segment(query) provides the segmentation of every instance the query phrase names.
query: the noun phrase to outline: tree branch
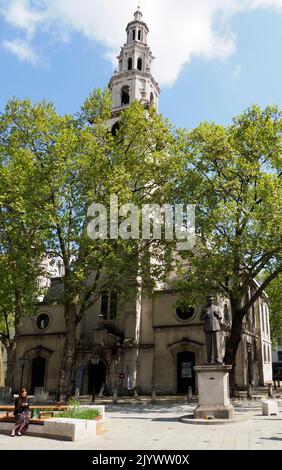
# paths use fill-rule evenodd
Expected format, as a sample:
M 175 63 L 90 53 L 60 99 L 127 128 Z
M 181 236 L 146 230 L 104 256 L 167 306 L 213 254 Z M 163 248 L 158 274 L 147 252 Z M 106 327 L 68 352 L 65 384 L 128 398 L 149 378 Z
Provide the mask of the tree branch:
M 259 297 L 263 294 L 266 288 L 282 271 L 282 267 L 280 267 L 280 268 L 273 272 L 260 286 L 256 291 L 254 295 L 252 296 L 241 310 L 243 314 L 246 314 L 248 311 Z

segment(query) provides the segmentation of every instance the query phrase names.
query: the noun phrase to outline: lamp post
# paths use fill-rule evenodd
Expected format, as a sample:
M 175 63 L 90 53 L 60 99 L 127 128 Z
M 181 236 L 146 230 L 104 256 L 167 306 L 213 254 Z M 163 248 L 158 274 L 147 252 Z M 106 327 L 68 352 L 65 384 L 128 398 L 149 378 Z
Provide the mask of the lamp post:
M 92 365 L 98 365 L 99 361 L 100 360 L 98 355 L 93 355 L 95 356 L 92 356 L 90 360 Z M 95 400 L 95 371 L 93 374 L 93 385 L 92 402 L 96 401 Z
M 19 361 L 20 365 L 22 369 L 21 374 L 21 378 L 20 389 L 22 388 L 23 380 L 23 374 L 25 365 L 28 365 L 30 360 L 31 359 L 27 356 L 25 355 L 21 357 L 20 356 Z

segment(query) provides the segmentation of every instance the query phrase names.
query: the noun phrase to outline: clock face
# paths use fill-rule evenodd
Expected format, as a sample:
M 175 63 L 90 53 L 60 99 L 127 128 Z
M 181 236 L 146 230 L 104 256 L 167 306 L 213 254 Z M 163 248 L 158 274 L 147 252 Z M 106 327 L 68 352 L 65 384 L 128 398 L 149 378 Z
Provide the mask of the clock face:
M 48 327 L 50 323 L 50 319 L 48 315 L 46 314 L 41 314 L 37 317 L 36 324 L 37 328 L 40 330 L 44 330 Z

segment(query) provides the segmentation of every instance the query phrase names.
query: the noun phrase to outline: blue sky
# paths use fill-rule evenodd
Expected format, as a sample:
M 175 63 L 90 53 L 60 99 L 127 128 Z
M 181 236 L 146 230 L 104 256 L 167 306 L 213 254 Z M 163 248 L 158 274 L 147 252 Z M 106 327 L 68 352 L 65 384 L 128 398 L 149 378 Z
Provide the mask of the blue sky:
M 241 112 L 253 103 L 262 105 L 277 104 L 282 108 L 282 4 L 281 0 L 227 0 L 200 0 L 196 1 L 184 0 L 154 0 L 154 9 L 144 0 L 142 7 L 144 18 L 150 26 L 149 44 L 156 58 L 155 74 L 161 85 L 160 111 L 177 126 L 192 127 L 205 120 L 228 124 L 233 116 Z M 58 0 L 0 0 L 0 110 L 13 95 L 19 98 L 30 97 L 34 102 L 44 99 L 54 102 L 59 113 L 75 113 L 93 88 L 106 86 L 113 72 L 113 59 L 125 38 L 125 28 L 136 7 L 136 1 L 122 0 L 118 15 L 113 8 L 117 3 L 110 0 Z M 171 10 L 174 3 L 173 17 Z
M 282 109 L 282 15 L 272 12 L 262 11 L 242 14 L 232 20 L 232 30 L 236 32 L 237 37 L 235 53 L 223 61 L 215 60 L 195 59 L 185 66 L 174 86 L 170 89 L 164 89 L 161 101 L 161 110 L 180 126 L 196 126 L 199 122 L 204 120 L 222 123 L 229 123 L 233 116 L 240 113 L 254 103 L 264 106 L 271 104 L 278 104 Z

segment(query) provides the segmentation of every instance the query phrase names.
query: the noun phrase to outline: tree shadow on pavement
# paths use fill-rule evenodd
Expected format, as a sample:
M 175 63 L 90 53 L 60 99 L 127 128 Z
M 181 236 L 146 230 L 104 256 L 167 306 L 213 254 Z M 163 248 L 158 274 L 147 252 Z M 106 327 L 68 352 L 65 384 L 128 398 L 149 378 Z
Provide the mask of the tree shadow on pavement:
M 282 438 L 277 437 L 273 437 L 267 438 L 263 437 L 259 439 L 264 440 L 269 440 L 278 441 L 282 441 Z

